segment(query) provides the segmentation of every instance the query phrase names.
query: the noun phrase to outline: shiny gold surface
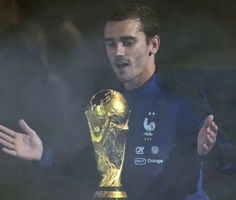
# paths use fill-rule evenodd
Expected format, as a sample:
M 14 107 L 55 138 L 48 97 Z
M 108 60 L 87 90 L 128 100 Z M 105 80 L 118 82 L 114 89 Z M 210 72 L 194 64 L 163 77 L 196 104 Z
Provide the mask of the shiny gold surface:
M 101 90 L 93 96 L 91 100 L 85 113 L 87 118 L 88 123 L 91 135 L 91 139 L 93 143 L 95 155 L 97 163 L 97 168 L 102 177 L 99 187 L 121 187 L 121 176 L 122 168 L 124 160 L 126 139 L 127 138 L 128 124 L 130 113 L 128 106 L 125 99 L 122 94 L 116 91 L 112 90 Z M 127 198 L 125 191 L 97 191 L 95 194 L 96 198 L 117 198 Z M 105 197 L 107 193 L 109 197 Z

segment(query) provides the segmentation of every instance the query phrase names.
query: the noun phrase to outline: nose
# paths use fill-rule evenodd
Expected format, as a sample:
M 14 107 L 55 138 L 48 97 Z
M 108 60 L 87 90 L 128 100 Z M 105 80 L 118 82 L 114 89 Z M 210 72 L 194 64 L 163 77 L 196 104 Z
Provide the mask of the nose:
M 117 42 L 116 50 L 116 54 L 117 56 L 121 56 L 125 55 L 125 48 L 121 42 L 119 42 L 118 44 Z

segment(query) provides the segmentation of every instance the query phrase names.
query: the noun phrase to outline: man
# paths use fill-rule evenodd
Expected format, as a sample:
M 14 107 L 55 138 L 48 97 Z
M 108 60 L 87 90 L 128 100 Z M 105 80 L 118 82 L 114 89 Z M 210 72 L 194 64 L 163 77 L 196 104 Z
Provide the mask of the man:
M 107 55 L 111 65 L 118 78 L 123 84 L 121 91 L 126 97 L 132 113 L 129 124 L 130 129 L 126 146 L 125 162 L 122 177 L 122 182 L 130 200 L 149 199 L 170 200 L 174 199 L 187 200 L 199 199 L 204 200 L 209 199 L 202 188 L 202 160 L 214 167 L 224 170 L 236 170 L 235 152 L 235 148 L 226 142 L 216 141 L 218 128 L 215 123 L 204 94 L 200 91 L 189 88 L 176 81 L 161 74 L 155 63 L 155 56 L 160 46 L 160 39 L 158 35 L 159 28 L 155 13 L 147 7 L 135 4 L 126 8 L 118 9 L 107 22 L 105 26 L 105 42 Z M 43 144 L 35 131 L 28 126 L 24 120 L 20 120 L 19 124 L 25 134 L 19 133 L 0 125 L 0 143 L 4 146 L 2 150 L 6 153 L 23 159 L 39 161 L 50 165 L 56 162 L 56 153 L 49 150 Z M 79 170 L 83 171 L 82 167 L 78 166 Z

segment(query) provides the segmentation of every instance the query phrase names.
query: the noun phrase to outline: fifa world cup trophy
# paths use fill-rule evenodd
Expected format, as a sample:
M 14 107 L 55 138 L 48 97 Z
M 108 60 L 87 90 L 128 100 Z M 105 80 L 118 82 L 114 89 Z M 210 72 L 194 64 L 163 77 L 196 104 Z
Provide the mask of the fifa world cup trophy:
M 124 160 L 125 152 L 125 148 L 128 128 L 128 124 L 130 113 L 128 106 L 125 99 L 122 94 L 113 90 L 109 89 L 107 90 L 102 90 L 95 94 L 92 98 L 85 113 L 86 115 L 94 148 L 95 156 L 97 164 L 97 168 L 102 178 L 98 189 L 95 193 L 93 199 L 103 200 L 112 200 L 119 199 L 123 200 L 127 198 L 126 192 L 122 189 L 121 178 L 121 174 Z

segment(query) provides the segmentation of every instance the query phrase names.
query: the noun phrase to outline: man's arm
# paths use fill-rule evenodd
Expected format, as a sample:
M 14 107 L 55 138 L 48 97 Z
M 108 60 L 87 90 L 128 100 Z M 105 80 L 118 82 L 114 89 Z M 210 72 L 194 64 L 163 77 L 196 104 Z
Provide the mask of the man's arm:
M 43 146 L 42 141 L 35 131 L 28 126 L 24 120 L 20 120 L 19 125 L 22 129 L 24 133 L 20 133 L 10 129 L 0 124 L 0 145 L 2 145 L 2 151 L 9 155 L 14 156 L 18 158 L 26 160 L 35 161 L 37 165 L 42 167 L 47 168 L 59 174 L 62 174 L 67 176 L 76 177 L 87 179 L 98 180 L 98 177 L 92 144 L 88 145 L 84 148 L 79 151 L 58 151 L 51 147 L 47 145 Z
M 221 136 L 222 137 L 217 137 L 218 128 L 213 119 L 213 115 L 209 115 L 205 120 L 204 124 L 203 125 L 198 134 L 198 153 L 200 157 L 201 160 L 206 164 L 223 172 L 230 173 L 236 173 L 236 148 L 231 141 Z
M 43 146 L 42 142 L 40 138 L 34 130 L 29 127 L 25 121 L 21 119 L 20 121 L 19 119 L 19 125 L 23 131 L 23 133 L 20 133 L 12 130 L 2 125 L 0 125 L 0 144 L 3 146 L 2 151 L 8 154 L 22 159 L 29 160 L 33 160 L 37 161 L 41 160 L 42 155 L 43 151 Z

